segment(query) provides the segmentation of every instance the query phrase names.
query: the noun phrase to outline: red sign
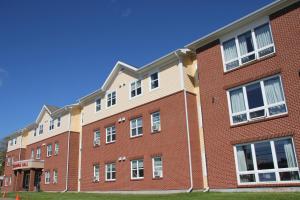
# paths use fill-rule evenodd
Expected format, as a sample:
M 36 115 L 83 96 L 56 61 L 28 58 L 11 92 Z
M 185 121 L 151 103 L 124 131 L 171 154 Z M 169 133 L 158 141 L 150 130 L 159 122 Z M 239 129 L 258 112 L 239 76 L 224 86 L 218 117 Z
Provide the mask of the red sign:
M 21 162 L 13 163 L 13 168 L 19 168 L 24 167 L 28 167 L 28 161 L 23 161 L 25 162 Z

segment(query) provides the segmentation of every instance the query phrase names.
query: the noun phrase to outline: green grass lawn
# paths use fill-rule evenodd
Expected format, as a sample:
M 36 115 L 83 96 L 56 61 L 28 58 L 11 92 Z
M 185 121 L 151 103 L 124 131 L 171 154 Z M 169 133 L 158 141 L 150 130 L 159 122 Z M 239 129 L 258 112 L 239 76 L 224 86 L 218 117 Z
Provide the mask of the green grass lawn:
M 43 192 L 37 193 L 29 192 L 27 193 L 19 193 L 21 197 L 21 200 L 53 200 L 51 199 L 58 200 L 141 200 L 139 199 L 146 200 L 158 200 L 156 199 L 163 200 L 296 200 L 296 199 L 300 200 L 300 193 L 219 193 L 209 192 L 211 193 L 194 192 L 189 194 L 185 193 L 178 194 L 164 195 L 136 195 L 114 194 L 107 194 L 73 193 L 49 193 Z M 9 193 L 8 197 L 15 198 L 16 193 Z

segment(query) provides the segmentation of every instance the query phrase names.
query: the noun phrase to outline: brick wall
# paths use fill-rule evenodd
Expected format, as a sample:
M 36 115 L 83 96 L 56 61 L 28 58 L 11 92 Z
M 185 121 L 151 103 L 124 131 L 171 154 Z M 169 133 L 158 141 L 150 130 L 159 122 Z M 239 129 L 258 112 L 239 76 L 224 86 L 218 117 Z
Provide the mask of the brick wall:
M 112 116 L 87 125 L 83 127 L 82 160 L 82 166 L 81 191 L 101 191 L 124 190 L 166 190 L 187 189 L 190 187 L 189 174 L 187 139 L 185 119 L 184 100 L 183 91 L 157 100 L 124 112 Z M 191 120 L 191 135 L 194 153 L 193 156 L 194 182 L 198 189 L 202 187 L 200 156 L 199 147 L 197 116 L 196 114 L 190 114 Z M 144 158 L 144 180 L 131 180 L 130 165 L 130 161 L 137 158 Z M 143 118 L 143 136 L 130 139 L 130 119 L 140 116 Z M 152 178 L 152 157 L 156 155 L 161 155 L 163 160 L 163 178 L 156 180 Z M 155 111 L 160 111 L 161 119 L 161 132 L 152 134 L 150 130 L 151 124 L 150 119 L 150 114 Z M 105 182 L 105 163 L 116 162 L 116 181 L 110 182 Z M 113 123 L 116 127 L 116 142 L 111 144 L 105 144 L 105 128 Z M 93 164 L 97 162 L 100 166 L 100 182 L 96 183 L 93 182 Z M 94 131 L 99 129 L 101 133 L 101 144 L 97 147 L 93 147 L 93 137 Z M 196 97 L 188 93 L 189 110 L 196 110 Z M 119 156 L 126 156 L 126 160 L 118 163 Z M 125 117 L 125 122 L 118 123 L 119 117 Z
M 206 154 L 208 170 L 208 183 L 211 188 L 237 188 L 237 182 L 233 148 L 234 143 L 253 141 L 289 135 L 293 135 L 298 160 L 300 160 L 300 125 L 299 121 L 300 113 L 300 79 L 299 75 L 300 67 L 300 42 L 299 38 L 300 32 L 300 17 L 299 2 L 292 6 L 270 16 L 272 32 L 276 50 L 276 54 L 260 61 L 255 61 L 248 65 L 224 74 L 223 70 L 223 66 L 219 41 L 215 41 L 197 50 L 197 58 L 199 69 L 200 88 L 206 149 Z M 281 74 L 288 110 L 288 114 L 284 116 L 274 119 L 259 121 L 254 123 L 231 127 L 226 93 L 226 89 L 236 86 L 278 73 Z M 258 187 L 256 185 L 251 187 Z

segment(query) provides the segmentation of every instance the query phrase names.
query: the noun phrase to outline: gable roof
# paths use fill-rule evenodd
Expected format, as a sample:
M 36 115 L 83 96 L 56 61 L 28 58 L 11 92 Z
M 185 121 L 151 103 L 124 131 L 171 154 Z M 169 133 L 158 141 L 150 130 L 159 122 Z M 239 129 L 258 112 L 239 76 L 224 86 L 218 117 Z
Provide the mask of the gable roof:
M 273 2 L 249 14 L 241 18 L 210 33 L 186 45 L 185 44 L 185 48 L 188 48 L 195 51 L 196 50 L 201 47 L 217 39 L 218 39 L 225 34 L 231 31 L 241 27 L 257 19 L 265 16 L 269 16 L 269 15 L 278 11 L 294 3 L 300 1 L 298 0 L 277 0 Z
M 100 94 L 105 92 L 110 84 L 116 77 L 120 70 L 126 70 L 136 75 L 139 75 L 143 73 L 151 70 L 156 67 L 161 66 L 168 63 L 177 60 L 179 55 L 180 56 L 191 54 L 194 54 L 188 49 L 180 49 L 173 51 L 170 53 L 151 62 L 139 68 L 137 68 L 131 65 L 125 63 L 121 61 L 117 61 L 117 62 L 108 76 L 101 87 L 100 88 L 85 96 L 79 99 L 78 102 L 81 103 Z
M 60 108 L 56 106 L 47 105 L 43 105 L 43 106 L 37 118 L 36 119 L 35 123 L 38 123 L 46 111 L 47 113 L 48 111 L 49 116 L 50 115 L 54 112 Z

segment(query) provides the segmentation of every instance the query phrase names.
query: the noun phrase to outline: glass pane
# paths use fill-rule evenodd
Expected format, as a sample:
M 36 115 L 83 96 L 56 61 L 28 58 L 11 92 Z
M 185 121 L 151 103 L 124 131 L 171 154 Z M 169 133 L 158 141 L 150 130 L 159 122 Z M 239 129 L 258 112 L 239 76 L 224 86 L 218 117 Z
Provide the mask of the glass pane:
M 263 25 L 254 29 L 258 48 L 259 49 L 269 45 L 273 43 L 271 34 L 269 24 L 265 24 Z
M 230 91 L 230 97 L 231 105 L 231 109 L 233 114 L 239 112 L 245 111 L 246 110 L 244 98 L 243 89 L 241 88 L 238 89 Z
M 259 52 L 259 57 L 260 57 L 270 54 L 274 52 L 274 47 L 270 47 L 265 49 L 264 49 L 260 51 Z
M 299 172 L 297 171 L 293 171 L 291 172 L 280 172 L 279 174 L 280 176 L 280 180 L 283 181 L 291 181 L 300 180 L 299 176 Z
M 158 73 L 155 73 L 151 75 L 151 80 L 157 80 L 158 78 Z
M 251 146 L 249 143 L 249 145 L 237 146 L 237 158 L 239 171 L 245 171 L 254 170 L 252 155 Z
M 272 154 L 270 142 L 263 142 L 261 143 L 257 143 L 253 146 L 255 146 L 256 158 L 257 162 L 257 166 L 258 170 L 269 169 L 274 169 L 274 166 Z
M 240 182 L 242 183 L 253 182 L 257 181 L 255 179 L 255 175 L 253 174 L 247 174 L 245 175 L 240 175 Z
M 265 116 L 265 109 L 261 109 L 263 110 L 253 111 L 255 112 L 250 112 L 250 118 L 253 119 L 254 118 L 261 117 Z
M 144 177 L 144 171 L 145 170 L 141 169 L 139 171 L 139 177 Z
M 283 92 L 281 85 L 280 79 L 277 75 L 277 77 L 272 78 L 264 81 L 265 93 L 267 100 L 268 104 L 272 104 L 284 101 Z
M 235 68 L 239 66 L 239 61 L 237 60 L 230 62 L 226 64 L 226 70 L 230 70 Z
M 270 116 L 278 114 L 287 112 L 286 106 L 287 105 L 284 104 L 275 106 L 269 108 L 269 114 Z
M 276 178 L 275 173 L 260 173 L 259 176 L 259 181 L 262 182 L 276 181 Z
M 239 114 L 241 115 L 236 115 L 232 117 L 233 123 L 237 123 L 242 122 L 247 120 L 247 115 L 245 114 Z
M 273 142 L 275 143 L 275 147 L 277 159 L 278 167 L 281 168 L 288 168 L 297 167 L 294 152 L 293 144 L 291 139 L 283 139 L 285 140 L 280 140 Z
M 246 86 L 246 89 L 248 100 L 249 109 L 251 109 L 259 107 L 264 106 L 264 104 L 262 94 L 260 83 L 256 83 Z
M 228 61 L 232 60 L 236 58 L 237 58 L 238 54 L 237 56 L 237 50 L 236 45 L 234 37 L 233 39 L 227 41 L 223 43 L 223 47 L 224 53 L 225 62 Z
M 240 52 L 242 56 L 253 51 L 254 51 L 254 47 L 252 39 L 251 31 L 249 31 L 239 36 L 238 37 L 239 42 Z
M 242 63 L 245 63 L 255 59 L 255 54 L 254 53 L 248 56 L 246 56 L 241 59 Z

